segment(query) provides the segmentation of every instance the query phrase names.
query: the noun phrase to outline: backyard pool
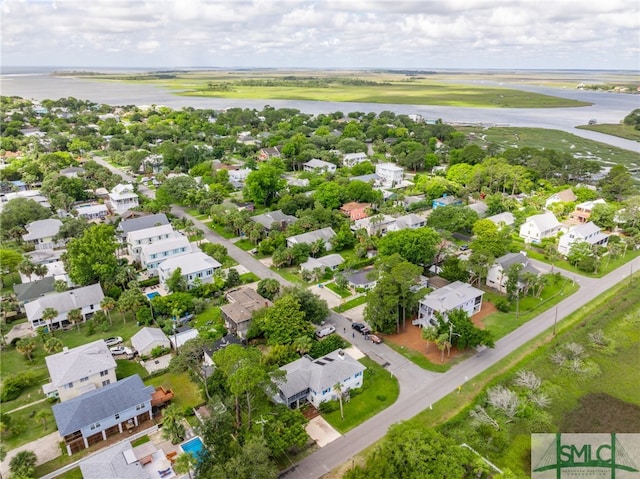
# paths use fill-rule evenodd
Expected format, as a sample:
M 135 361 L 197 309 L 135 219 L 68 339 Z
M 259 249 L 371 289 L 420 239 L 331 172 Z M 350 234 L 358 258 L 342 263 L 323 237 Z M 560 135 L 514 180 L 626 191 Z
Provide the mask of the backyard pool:
M 183 452 L 192 454 L 196 459 L 198 456 L 202 450 L 204 446 L 202 441 L 200 437 L 197 436 L 179 445 Z
M 153 299 L 155 297 L 160 295 L 161 294 L 155 291 L 154 292 L 148 293 L 146 295 L 149 299 Z

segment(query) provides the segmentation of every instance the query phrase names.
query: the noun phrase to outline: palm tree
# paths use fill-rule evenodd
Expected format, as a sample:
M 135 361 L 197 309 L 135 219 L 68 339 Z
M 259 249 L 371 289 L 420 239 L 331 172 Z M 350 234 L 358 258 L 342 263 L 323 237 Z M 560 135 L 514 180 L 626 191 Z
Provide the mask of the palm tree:
M 344 419 L 343 402 L 343 395 L 342 384 L 343 383 L 339 382 L 333 386 L 334 391 L 337 393 L 340 407 L 340 412 L 342 421 Z
M 189 453 L 182 453 L 177 457 L 173 466 L 175 471 L 180 474 L 188 473 L 190 479 L 192 479 L 191 470 L 194 469 L 197 464 L 197 459 L 193 454 Z
M 422 333 L 421 331 L 422 339 L 423 339 L 427 341 L 426 352 L 428 353 L 431 342 L 435 342 L 437 340 L 438 336 L 438 332 L 436 328 L 434 327 L 427 326 L 422 328 Z
M 116 301 L 112 298 L 108 296 L 105 296 L 103 300 L 101 301 L 100 306 L 105 313 L 108 315 L 110 324 L 112 325 L 112 319 L 110 313 L 116 306 Z
M 49 354 L 57 353 L 63 349 L 63 344 L 61 340 L 59 338 L 51 337 L 44 342 L 43 347 L 45 351 Z
M 300 336 L 294 340 L 293 345 L 296 350 L 301 356 L 309 352 L 312 346 L 313 342 L 308 336 Z
M 180 412 L 176 406 L 173 404 L 164 409 L 163 415 L 163 422 L 162 426 L 163 436 L 174 444 L 176 444 L 184 439 L 185 435 L 185 429 L 182 421 L 182 417 Z
M 41 409 L 34 415 L 34 419 L 36 419 L 42 421 L 43 427 L 43 431 L 46 430 L 47 426 L 47 422 L 48 416 L 49 414 L 47 409 Z
M 42 264 L 38 264 L 34 266 L 34 271 L 33 269 L 34 274 L 40 278 L 44 278 L 48 272 L 48 268 L 46 265 Z
M 30 362 L 32 359 L 32 353 L 36 346 L 35 339 L 31 337 L 24 337 L 17 342 L 15 347 L 17 351 L 25 355 Z
M 33 451 L 25 450 L 17 453 L 10 461 L 9 465 L 11 477 L 33 477 L 37 460 L 37 456 Z
M 450 344 L 449 339 L 447 334 L 445 333 L 446 334 L 441 334 L 436 340 L 436 344 L 438 348 L 441 352 L 441 363 L 444 363 L 444 351 L 449 348 L 450 348 Z
M 52 320 L 56 318 L 59 314 L 57 310 L 53 308 L 49 307 L 43 310 L 42 316 L 42 320 L 44 320 L 47 325 L 49 332 L 53 335 L 54 335 L 52 325 Z
M 79 308 L 76 308 L 69 311 L 68 311 L 67 315 L 67 319 L 72 323 L 76 325 L 78 332 L 80 329 L 80 324 L 83 320 L 84 319 L 81 311 Z
M 32 275 L 34 274 L 34 270 L 35 266 L 32 262 L 26 259 L 19 264 L 18 268 L 19 272 L 23 274 L 28 277 L 29 281 L 30 283 L 31 281 Z

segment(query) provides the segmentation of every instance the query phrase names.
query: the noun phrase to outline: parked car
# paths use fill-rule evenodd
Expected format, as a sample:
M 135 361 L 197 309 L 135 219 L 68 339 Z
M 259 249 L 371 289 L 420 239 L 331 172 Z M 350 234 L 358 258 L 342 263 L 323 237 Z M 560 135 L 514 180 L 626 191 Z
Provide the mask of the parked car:
M 105 339 L 105 342 L 108 347 L 111 347 L 116 346 L 122 343 L 123 341 L 122 337 L 111 337 Z
M 378 344 L 382 343 L 382 339 L 378 336 L 374 334 L 370 334 L 369 337 L 369 338 L 374 344 Z
M 325 327 L 317 331 L 316 330 L 316 335 L 319 339 L 320 338 L 327 336 L 335 332 L 335 327 L 330 325 L 330 326 Z
M 353 322 L 351 326 L 352 328 L 362 334 L 362 331 L 366 329 L 366 327 L 363 323 Z
M 470 247 L 466 244 L 464 244 L 459 247 L 460 251 L 467 251 L 469 248 Z
M 109 348 L 110 351 L 113 356 L 117 356 L 126 355 L 128 359 L 133 358 L 134 354 L 133 350 L 131 348 L 122 346 L 117 346 Z

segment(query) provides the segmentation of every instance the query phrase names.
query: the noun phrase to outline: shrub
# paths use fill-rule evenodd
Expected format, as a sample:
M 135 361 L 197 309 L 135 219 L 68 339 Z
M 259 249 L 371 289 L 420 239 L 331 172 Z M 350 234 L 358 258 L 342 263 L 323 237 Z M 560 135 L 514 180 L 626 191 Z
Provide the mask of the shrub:
M 157 346 L 151 350 L 150 353 L 152 358 L 156 358 L 168 353 L 170 352 L 169 348 L 166 348 L 161 346 Z
M 319 407 L 319 411 L 322 413 L 329 413 L 335 411 L 339 409 L 339 405 L 337 401 L 328 401 L 326 402 L 322 402 Z
M 377 396 L 376 394 L 376 399 L 379 401 L 383 402 L 386 401 L 387 397 L 384 395 L 382 395 L 378 394 Z
M 4 379 L 0 393 L 0 402 L 4 402 L 13 400 L 19 397 L 19 396 L 24 389 L 30 387 L 38 382 L 38 374 L 33 371 L 25 371 L 9 376 Z
M 159 284 L 159 276 L 154 276 L 156 277 L 152 277 L 145 280 L 139 281 L 139 287 L 143 288 L 145 287 L 154 286 Z
M 494 306 L 500 311 L 503 312 L 509 312 L 510 310 L 510 305 L 509 301 L 505 298 L 501 297 L 497 298 L 493 301 Z

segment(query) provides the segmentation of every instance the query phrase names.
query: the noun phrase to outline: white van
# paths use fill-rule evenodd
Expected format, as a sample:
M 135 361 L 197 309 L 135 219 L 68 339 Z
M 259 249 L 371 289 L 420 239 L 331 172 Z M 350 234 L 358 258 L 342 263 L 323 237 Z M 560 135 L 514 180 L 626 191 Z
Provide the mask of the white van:
M 316 332 L 316 337 L 321 338 L 329 335 L 335 332 L 335 327 L 330 325 L 330 326 L 325 327 L 317 331 Z

